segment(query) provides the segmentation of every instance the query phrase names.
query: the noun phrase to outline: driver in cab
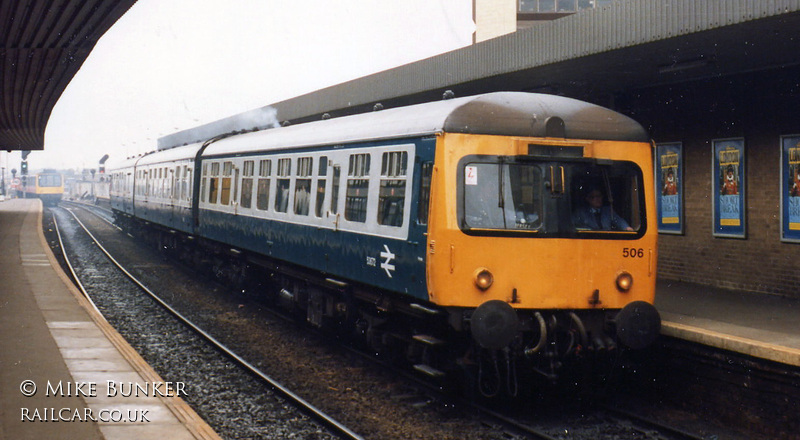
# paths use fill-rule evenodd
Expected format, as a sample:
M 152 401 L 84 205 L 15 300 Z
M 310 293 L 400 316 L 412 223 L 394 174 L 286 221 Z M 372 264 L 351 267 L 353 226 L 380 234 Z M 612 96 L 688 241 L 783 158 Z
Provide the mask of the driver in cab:
M 605 198 L 603 194 L 599 189 L 593 188 L 588 191 L 583 199 L 585 203 L 574 212 L 572 218 L 574 227 L 581 229 L 586 229 L 604 231 L 633 231 L 633 228 L 608 205 L 603 202 Z

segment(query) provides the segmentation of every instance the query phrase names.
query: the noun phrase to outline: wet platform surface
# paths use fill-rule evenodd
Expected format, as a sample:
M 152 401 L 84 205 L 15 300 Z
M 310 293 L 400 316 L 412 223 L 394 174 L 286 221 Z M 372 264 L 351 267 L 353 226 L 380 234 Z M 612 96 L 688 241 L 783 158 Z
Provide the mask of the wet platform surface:
M 173 383 L 170 393 L 165 383 L 81 295 L 57 266 L 41 231 L 41 204 L 36 200 L 13 199 L 0 202 L 0 439 L 103 439 L 120 440 L 150 438 L 177 439 L 219 439 L 216 434 L 177 394 Z M 131 393 L 131 384 L 149 388 L 146 392 Z

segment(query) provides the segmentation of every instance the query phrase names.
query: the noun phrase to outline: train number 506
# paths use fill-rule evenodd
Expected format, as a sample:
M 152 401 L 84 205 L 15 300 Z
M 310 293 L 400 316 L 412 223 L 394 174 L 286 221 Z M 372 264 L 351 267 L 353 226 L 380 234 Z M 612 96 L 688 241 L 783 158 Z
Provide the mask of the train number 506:
M 623 257 L 626 258 L 643 258 L 644 256 L 644 250 L 641 248 L 623 248 Z

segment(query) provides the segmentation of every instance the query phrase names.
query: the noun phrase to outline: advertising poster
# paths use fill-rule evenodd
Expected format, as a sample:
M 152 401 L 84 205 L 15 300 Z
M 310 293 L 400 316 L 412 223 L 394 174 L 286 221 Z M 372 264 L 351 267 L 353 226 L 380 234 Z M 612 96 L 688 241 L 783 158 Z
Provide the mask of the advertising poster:
M 678 234 L 683 234 L 683 189 L 682 142 L 656 144 L 656 160 L 655 173 L 658 226 L 659 233 Z
M 800 242 L 800 135 L 781 136 L 781 174 L 782 178 L 781 191 L 782 234 L 781 239 L 786 242 Z
M 713 149 L 712 165 L 713 195 L 713 235 L 719 237 L 745 238 L 745 171 L 744 154 L 745 150 L 744 139 L 738 138 L 736 139 L 725 139 L 712 141 Z

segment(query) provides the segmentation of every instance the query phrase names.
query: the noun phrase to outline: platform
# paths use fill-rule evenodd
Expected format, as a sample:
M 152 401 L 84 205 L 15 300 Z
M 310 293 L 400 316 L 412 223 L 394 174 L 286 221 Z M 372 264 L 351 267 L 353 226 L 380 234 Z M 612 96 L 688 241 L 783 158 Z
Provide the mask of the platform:
M 759 293 L 730 290 L 675 281 L 660 280 L 657 284 L 655 305 L 662 317 L 662 334 L 793 366 L 800 366 L 800 300 Z
M 82 440 L 99 439 L 118 440 L 156 438 L 183 440 L 220 438 L 177 394 L 175 383 L 168 394 L 163 380 L 86 301 L 58 267 L 41 231 L 41 203 L 37 200 L 11 199 L 0 202 L 0 439 L 69 439 Z M 122 396 L 120 384 L 150 386 L 151 392 L 137 396 Z M 157 385 L 162 393 L 152 392 Z M 108 380 L 115 384 L 109 388 Z

